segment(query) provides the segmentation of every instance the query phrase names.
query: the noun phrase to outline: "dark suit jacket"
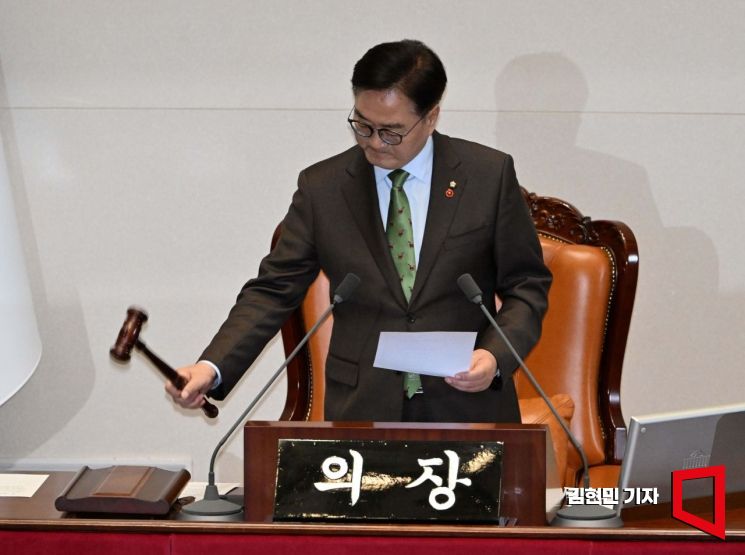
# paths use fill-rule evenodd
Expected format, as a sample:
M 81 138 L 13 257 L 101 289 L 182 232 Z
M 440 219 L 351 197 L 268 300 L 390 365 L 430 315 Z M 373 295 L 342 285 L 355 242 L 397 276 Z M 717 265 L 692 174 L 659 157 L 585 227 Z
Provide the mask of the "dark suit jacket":
M 352 299 L 337 306 L 326 368 L 326 420 L 400 421 L 404 399 L 401 373 L 372 367 L 380 331 L 480 331 L 476 346 L 487 349 L 496 356 L 505 387 L 476 393 L 460 393 L 439 378 L 422 376 L 424 393 L 418 401 L 436 404 L 439 421 L 468 422 L 519 421 L 519 411 L 511 375 L 517 364 L 476 305 L 467 301 L 455 282 L 462 273 L 469 272 L 483 290 L 486 307 L 495 312 L 495 293 L 503 300 L 498 321 L 521 355 L 527 354 L 539 337 L 551 279 L 527 208 L 520 194 L 511 156 L 487 147 L 435 133 L 431 196 L 413 292 L 407 305 L 388 247 L 379 209 L 373 169 L 358 146 L 303 170 L 277 246 L 261 263 L 258 277 L 245 284 L 230 315 L 201 357 L 219 366 L 223 381 L 213 397 L 223 399 L 301 301 L 321 268 L 328 276 L 332 292 L 349 271 L 361 277 L 361 284 Z M 453 197 L 444 194 L 452 181 L 456 183 Z

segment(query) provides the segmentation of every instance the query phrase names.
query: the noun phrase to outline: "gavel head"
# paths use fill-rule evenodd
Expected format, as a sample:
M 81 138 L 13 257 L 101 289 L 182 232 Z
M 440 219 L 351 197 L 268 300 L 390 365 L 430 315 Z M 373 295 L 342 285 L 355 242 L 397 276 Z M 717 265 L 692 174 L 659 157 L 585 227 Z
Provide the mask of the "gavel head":
M 132 350 L 138 340 L 142 324 L 147 321 L 148 315 L 144 310 L 134 306 L 130 306 L 127 311 L 127 316 L 122 326 L 114 345 L 110 350 L 110 354 L 112 358 L 120 362 L 126 362 L 130 360 Z

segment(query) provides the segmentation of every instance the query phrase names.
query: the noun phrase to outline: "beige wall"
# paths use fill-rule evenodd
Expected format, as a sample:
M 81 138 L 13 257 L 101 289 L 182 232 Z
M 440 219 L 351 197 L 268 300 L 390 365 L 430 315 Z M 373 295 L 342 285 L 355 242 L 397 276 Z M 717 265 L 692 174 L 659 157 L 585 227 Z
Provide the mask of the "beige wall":
M 353 144 L 345 122 L 352 101 L 348 83 L 355 60 L 374 43 L 411 36 L 429 43 L 441 55 L 451 78 L 439 130 L 495 146 L 514 155 L 522 184 L 532 191 L 568 198 L 591 217 L 624 220 L 635 230 L 641 249 L 641 275 L 624 374 L 623 407 L 626 415 L 741 401 L 745 390 L 745 257 L 739 236 L 745 192 L 745 3 L 737 1 L 566 1 L 230 1 L 0 1 L 0 127 L 44 347 L 42 363 L 30 382 L 0 409 L 0 462 L 184 461 L 204 480 L 211 448 L 283 358 L 276 340 L 224 405 L 218 423 L 176 410 L 165 398 L 160 377 L 139 357 L 125 368 L 110 363 L 107 353 L 130 303 L 146 306 L 152 316 L 142 338 L 174 366 L 191 362 L 214 333 L 243 282 L 254 274 L 275 226 L 286 210 L 300 168 Z M 218 480 L 240 480 L 241 439 L 237 439 L 219 461 Z M 280 384 L 253 415 L 260 420 L 278 417 L 285 388 Z

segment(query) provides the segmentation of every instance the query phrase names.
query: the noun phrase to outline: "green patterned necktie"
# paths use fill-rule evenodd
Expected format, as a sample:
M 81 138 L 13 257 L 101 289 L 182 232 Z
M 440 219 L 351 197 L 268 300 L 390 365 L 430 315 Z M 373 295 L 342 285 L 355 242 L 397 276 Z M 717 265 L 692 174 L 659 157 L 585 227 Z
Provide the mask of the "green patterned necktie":
M 408 303 L 413 290 L 416 272 L 416 264 L 410 206 L 403 186 L 409 175 L 405 170 L 397 169 L 388 174 L 392 184 L 386 231 L 389 249 L 396 269 L 399 275 L 403 292 Z M 404 380 L 404 386 L 407 397 L 411 398 L 417 393 L 422 391 L 420 378 L 418 374 L 406 373 Z

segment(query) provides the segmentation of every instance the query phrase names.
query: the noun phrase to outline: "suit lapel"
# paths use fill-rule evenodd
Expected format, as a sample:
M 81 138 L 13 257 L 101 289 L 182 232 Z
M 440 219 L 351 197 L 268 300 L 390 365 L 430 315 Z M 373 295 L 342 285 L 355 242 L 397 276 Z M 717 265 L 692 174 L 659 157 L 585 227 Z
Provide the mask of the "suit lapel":
M 415 283 L 410 301 L 412 305 L 416 302 L 431 272 L 441 248 L 442 244 L 447 236 L 466 183 L 466 177 L 459 158 L 450 144 L 448 137 L 435 132 L 433 136 L 434 144 L 433 168 L 429 203 L 423 241 L 418 264 Z M 455 188 L 450 187 L 451 183 L 455 183 Z M 446 192 L 452 189 L 452 195 Z
M 398 304 L 406 309 L 407 303 L 401 286 L 400 280 L 389 251 L 382 222 L 380 216 L 379 203 L 373 168 L 366 160 L 360 148 L 355 158 L 346 169 L 348 178 L 341 188 L 342 193 L 373 258 Z

